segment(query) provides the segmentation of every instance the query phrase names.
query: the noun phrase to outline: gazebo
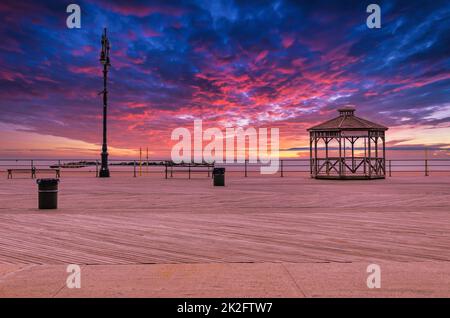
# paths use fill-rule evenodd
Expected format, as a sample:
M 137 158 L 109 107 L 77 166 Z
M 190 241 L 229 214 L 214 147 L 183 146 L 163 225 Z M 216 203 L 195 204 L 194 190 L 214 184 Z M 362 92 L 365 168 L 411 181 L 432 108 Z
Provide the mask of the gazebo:
M 352 107 L 338 108 L 339 116 L 335 118 L 310 128 L 308 130 L 310 134 L 310 173 L 312 178 L 323 179 L 380 179 L 385 178 L 386 171 L 385 160 L 385 132 L 389 128 L 354 115 L 355 109 Z

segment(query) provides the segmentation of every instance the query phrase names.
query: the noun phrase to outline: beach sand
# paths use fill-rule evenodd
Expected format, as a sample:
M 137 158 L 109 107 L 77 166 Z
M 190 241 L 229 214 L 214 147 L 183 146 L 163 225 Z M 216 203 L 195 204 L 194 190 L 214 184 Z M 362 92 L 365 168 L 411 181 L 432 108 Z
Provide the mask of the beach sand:
M 9 180 L 0 178 L 0 297 L 28 296 L 33 297 L 128 297 L 338 297 L 342 296 L 376 297 L 383 296 L 450 297 L 450 176 L 391 177 L 384 180 L 360 181 L 315 180 L 302 175 L 279 178 L 227 176 L 225 187 L 213 187 L 211 179 L 201 174 L 190 180 L 182 176 L 166 180 L 160 175 L 133 178 L 129 176 L 116 177 L 108 179 L 75 176 L 62 178 L 59 188 L 59 209 L 46 211 L 37 209 L 37 186 L 34 180 L 24 178 Z M 80 289 L 66 288 L 67 264 L 78 264 L 82 267 Z M 369 289 L 366 284 L 368 264 L 381 265 L 381 289 Z

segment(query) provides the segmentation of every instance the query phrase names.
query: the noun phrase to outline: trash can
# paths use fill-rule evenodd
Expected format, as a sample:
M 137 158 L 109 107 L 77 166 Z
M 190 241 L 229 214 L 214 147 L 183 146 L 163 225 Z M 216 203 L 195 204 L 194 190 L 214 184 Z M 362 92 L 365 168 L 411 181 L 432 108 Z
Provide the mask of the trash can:
M 37 179 L 38 189 L 38 201 L 39 209 L 57 209 L 57 203 L 58 187 L 59 179 L 47 178 L 45 179 Z
M 225 176 L 224 177 L 225 172 L 225 168 L 214 168 L 213 171 L 213 182 L 214 186 L 224 186 Z

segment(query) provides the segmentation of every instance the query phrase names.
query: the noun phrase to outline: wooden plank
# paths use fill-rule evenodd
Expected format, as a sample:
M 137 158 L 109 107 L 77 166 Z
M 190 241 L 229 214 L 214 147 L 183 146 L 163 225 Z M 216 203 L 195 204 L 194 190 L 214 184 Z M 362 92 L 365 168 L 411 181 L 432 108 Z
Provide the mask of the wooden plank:
M 60 208 L 55 211 L 40 211 L 36 209 L 36 186 L 28 180 L 16 180 L 0 183 L 0 264 L 59 264 L 63 263 L 94 264 L 196 263 L 239 262 L 348 262 L 382 260 L 411 262 L 416 261 L 450 261 L 450 218 L 449 209 L 450 177 L 418 178 L 398 178 L 375 181 L 322 181 L 305 178 L 262 179 L 242 178 L 228 178 L 226 188 L 219 190 L 211 186 L 211 180 L 177 180 L 150 178 L 123 178 L 107 180 L 80 178 L 66 178 L 61 181 Z

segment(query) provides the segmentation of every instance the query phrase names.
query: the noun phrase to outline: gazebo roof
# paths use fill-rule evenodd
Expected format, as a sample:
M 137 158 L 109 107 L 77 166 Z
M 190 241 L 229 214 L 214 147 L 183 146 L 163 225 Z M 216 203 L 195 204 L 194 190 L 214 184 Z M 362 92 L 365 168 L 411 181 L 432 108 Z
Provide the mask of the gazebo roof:
M 344 108 L 338 109 L 340 115 L 337 117 L 312 127 L 307 130 L 310 131 L 322 131 L 359 130 L 388 130 L 388 127 L 372 122 L 354 115 L 355 109 L 351 107 Z

